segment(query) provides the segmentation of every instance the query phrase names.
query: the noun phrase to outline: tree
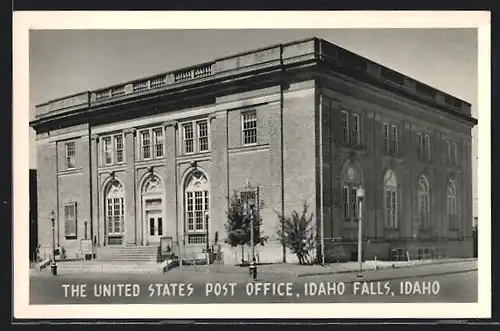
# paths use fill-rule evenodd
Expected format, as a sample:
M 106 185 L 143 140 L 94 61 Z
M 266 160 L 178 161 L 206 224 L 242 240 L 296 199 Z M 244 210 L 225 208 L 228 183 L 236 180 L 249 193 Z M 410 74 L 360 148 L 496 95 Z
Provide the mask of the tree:
M 315 259 L 316 241 L 316 229 L 313 217 L 313 213 L 308 214 L 308 206 L 305 201 L 301 215 L 296 211 L 292 212 L 291 216 L 286 216 L 278 213 L 279 222 L 279 226 L 277 231 L 277 235 L 280 241 L 298 257 L 299 264 L 313 264 Z
M 227 213 L 227 221 L 225 225 L 225 228 L 227 232 L 227 238 L 224 242 L 229 244 L 233 247 L 242 246 L 242 264 L 243 262 L 244 246 L 246 245 L 250 246 L 251 242 L 251 221 L 250 217 L 245 215 L 244 210 L 244 204 L 245 202 L 237 191 L 235 191 L 229 202 L 229 207 Z M 261 228 L 263 220 L 260 212 L 265 205 L 262 201 L 257 205 L 258 209 L 254 211 L 254 244 L 255 246 L 259 245 L 264 246 L 268 239 L 264 234 Z

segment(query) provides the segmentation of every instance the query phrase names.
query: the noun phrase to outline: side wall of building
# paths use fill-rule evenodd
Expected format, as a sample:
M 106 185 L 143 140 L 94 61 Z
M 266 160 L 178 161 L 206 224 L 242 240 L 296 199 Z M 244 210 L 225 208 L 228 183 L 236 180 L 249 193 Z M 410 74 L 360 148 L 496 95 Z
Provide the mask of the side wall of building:
M 91 219 L 90 210 L 89 188 L 90 178 L 88 125 L 78 125 L 70 127 L 51 131 L 50 135 L 45 133 L 37 136 L 38 220 L 38 238 L 40 246 L 40 253 L 42 257 L 51 255 L 53 242 L 60 251 L 64 250 L 71 259 L 79 250 L 80 242 L 85 236 L 85 229 L 90 237 L 90 223 Z M 75 229 L 76 235 L 68 235 L 66 228 L 67 216 L 65 212 L 65 206 L 75 204 Z M 68 169 L 66 161 L 66 146 L 69 142 L 75 145 L 75 159 L 73 168 Z M 49 215 L 53 210 L 55 217 L 53 231 Z M 84 223 L 87 222 L 87 229 Z
M 358 223 L 351 224 L 343 221 L 343 207 L 342 182 L 346 164 L 352 164 L 361 171 L 362 184 L 365 189 L 363 233 L 365 241 L 365 258 L 388 258 L 390 249 L 397 248 L 409 249 L 414 257 L 420 249 L 428 248 L 449 256 L 472 256 L 471 205 L 472 198 L 471 171 L 470 126 L 440 111 L 362 84 L 356 83 L 348 78 L 338 79 L 332 77 L 323 84 L 321 103 L 323 111 L 324 127 L 330 128 L 331 135 L 323 135 L 324 156 L 331 161 L 323 167 L 332 171 L 325 173 L 325 188 L 330 185 L 332 194 L 325 201 L 333 206 L 331 220 L 325 222 L 325 246 L 330 255 L 338 255 L 345 259 L 356 254 Z M 395 230 L 385 225 L 384 176 L 389 168 L 397 177 L 398 226 Z M 358 147 L 342 143 L 342 129 L 340 115 L 342 111 L 360 116 L 361 128 L 361 143 Z M 421 229 L 418 201 L 419 177 L 424 175 L 429 184 L 430 208 L 430 229 Z M 456 229 L 451 228 L 447 213 L 447 186 L 451 179 L 457 190 L 458 225 Z M 398 153 L 384 152 L 384 124 L 397 127 L 399 132 Z M 419 132 L 430 136 L 430 160 L 420 160 L 417 152 L 419 144 L 416 136 Z M 448 162 L 447 140 L 458 143 L 458 162 L 453 165 Z M 353 244 L 344 244 L 342 249 L 333 243 L 336 239 Z

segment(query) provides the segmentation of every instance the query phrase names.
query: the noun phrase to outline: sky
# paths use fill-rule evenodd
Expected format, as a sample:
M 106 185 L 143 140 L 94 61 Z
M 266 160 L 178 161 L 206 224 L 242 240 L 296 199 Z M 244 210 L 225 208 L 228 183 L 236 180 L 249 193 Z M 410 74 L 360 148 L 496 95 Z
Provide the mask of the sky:
M 30 98 L 30 119 L 34 118 L 34 106 L 52 99 L 99 88 L 188 66 L 209 61 L 232 54 L 285 42 L 312 37 L 319 37 L 466 101 L 472 104 L 472 115 L 477 118 L 477 82 L 478 78 L 477 29 L 329 29 L 311 30 L 305 29 L 229 30 L 31 30 L 30 35 L 29 52 Z M 473 129 L 473 156 L 474 217 L 477 215 L 477 187 L 476 183 L 477 129 Z M 30 129 L 30 168 L 36 168 L 36 148 L 34 131 Z

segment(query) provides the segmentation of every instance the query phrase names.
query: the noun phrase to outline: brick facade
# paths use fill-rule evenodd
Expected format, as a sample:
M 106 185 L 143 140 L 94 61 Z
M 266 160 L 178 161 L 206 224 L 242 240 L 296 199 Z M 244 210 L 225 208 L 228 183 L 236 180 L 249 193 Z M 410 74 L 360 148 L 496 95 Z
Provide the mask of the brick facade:
M 69 255 L 79 255 L 80 239 L 91 238 L 99 248 L 108 245 L 159 245 L 159 236 L 171 237 L 174 243 L 186 243 L 184 254 L 198 254 L 206 244 L 188 242 L 187 199 L 186 188 L 194 172 L 207 179 L 209 230 L 210 239 L 217 232 L 221 243 L 224 239 L 228 197 L 248 183 L 258 187 L 265 206 L 262 212 L 264 233 L 271 238 L 266 246 L 257 248 L 261 261 L 274 262 L 283 260 L 283 249 L 276 239 L 277 213 L 299 211 L 306 201 L 316 218 L 322 245 L 318 245 L 326 260 L 345 259 L 356 252 L 358 222 L 345 222 L 343 189 L 350 179 L 366 189 L 363 207 L 365 258 L 388 258 L 391 248 L 404 248 L 413 251 L 423 248 L 444 247 L 448 256 L 472 256 L 472 230 L 471 129 L 475 122 L 470 116 L 470 106 L 463 102 L 453 112 L 442 110 L 439 101 L 422 100 L 407 95 L 416 82 L 408 78 L 404 80 L 405 93 L 382 87 L 356 73 L 339 69 L 323 58 L 334 46 L 316 38 L 230 57 L 196 69 L 183 70 L 147 80 L 147 86 L 152 89 L 153 84 L 164 84 L 166 89 L 151 92 L 135 89 L 136 83 L 88 93 L 87 104 L 84 96 L 72 96 L 63 110 L 54 109 L 60 101 L 39 106 L 33 126 L 37 131 L 38 165 L 38 238 L 43 250 L 50 251 L 52 243 L 52 229 L 48 215 L 52 209 L 56 214 L 54 234 L 57 245 L 65 248 Z M 386 227 L 384 176 L 389 169 L 396 175 L 397 228 Z M 430 227 L 424 231 L 420 227 L 418 196 L 420 175 L 425 175 L 429 185 Z M 450 229 L 447 215 L 447 184 L 451 178 L 457 191 L 458 227 Z M 242 113 L 253 110 L 256 115 L 257 139 L 255 144 L 244 146 Z M 359 142 L 343 143 L 342 112 L 358 118 Z M 398 127 L 398 151 L 389 155 L 384 150 L 384 123 Z M 76 236 L 69 238 L 65 235 L 65 204 L 76 202 Z M 430 160 L 422 161 L 418 158 L 418 131 L 430 136 Z M 154 128 L 161 131 L 161 155 L 144 159 L 143 141 L 150 141 L 150 153 L 156 153 Z M 199 149 L 199 120 L 207 123 L 209 147 L 205 152 Z M 193 122 L 195 152 L 186 154 L 185 125 Z M 450 166 L 447 157 L 447 140 L 457 142 L 458 162 Z M 75 142 L 75 168 L 66 169 L 66 144 Z M 223 246 L 227 263 L 241 260 L 241 250 Z M 115 135 L 123 138 L 123 162 L 118 162 Z M 105 151 L 110 136 L 114 161 L 107 165 Z M 366 75 L 380 75 L 380 67 L 369 62 Z M 119 222 L 109 224 L 117 212 L 123 219 L 123 228 Z M 110 236 L 117 229 L 123 231 L 118 242 Z M 286 261 L 294 261 L 294 257 L 287 251 Z M 110 198 L 110 188 L 118 188 L 115 195 Z M 152 129 L 149 136 L 142 135 L 146 129 Z M 130 98 L 135 92 L 145 95 Z M 83 110 L 88 116 L 79 116 Z M 150 221 L 159 216 L 160 221 Z

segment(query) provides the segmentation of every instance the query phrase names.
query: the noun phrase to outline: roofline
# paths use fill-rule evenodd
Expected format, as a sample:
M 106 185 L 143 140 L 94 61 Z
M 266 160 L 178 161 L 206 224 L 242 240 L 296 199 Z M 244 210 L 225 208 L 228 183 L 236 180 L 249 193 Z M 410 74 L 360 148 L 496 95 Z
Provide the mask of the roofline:
M 113 89 L 123 89 L 130 84 L 136 84 L 142 82 L 149 82 L 157 78 L 164 79 L 179 74 L 180 76 L 191 69 L 193 73 L 197 67 L 207 69 L 211 72 L 206 77 L 217 75 L 217 71 L 214 71 L 214 66 L 219 62 L 233 58 L 240 57 L 276 48 L 280 48 L 280 57 L 283 62 L 283 48 L 301 43 L 314 42 L 312 49 L 308 54 L 315 54 L 316 58 L 323 56 L 328 57 L 329 53 L 320 46 L 326 44 L 333 47 L 333 53 L 336 49 L 365 61 L 369 64 L 375 65 L 382 69 L 390 71 L 402 76 L 403 79 L 407 79 L 415 83 L 415 87 L 418 86 L 426 88 L 433 92 L 441 94 L 445 97 L 451 98 L 453 103 L 453 99 L 463 104 L 459 106 L 453 105 L 455 108 L 459 109 L 463 112 L 463 106 L 469 107 L 469 117 L 470 111 L 471 103 L 446 92 L 433 87 L 395 70 L 381 64 L 321 38 L 313 37 L 268 46 L 237 53 L 223 57 L 217 58 L 211 61 L 180 68 L 167 72 L 150 75 L 120 83 L 113 84 L 96 89 L 76 93 L 66 96 L 60 97 L 35 105 L 35 108 L 39 108 L 74 97 L 79 96 L 88 95 L 88 101 L 79 103 L 83 106 L 87 103 L 89 107 L 95 100 L 95 95 L 104 92 L 104 96 L 109 91 L 111 97 L 113 97 Z M 53 109 L 39 115 L 47 115 L 52 112 L 61 110 L 65 107 L 57 109 Z M 108 100 L 108 96 L 103 98 L 98 96 L 98 100 Z M 426 95 L 421 91 L 415 91 L 417 95 L 421 94 Z M 275 59 L 270 57 L 269 61 L 274 61 Z M 178 82 L 176 77 L 174 83 Z M 330 55 L 339 54 L 335 53 Z M 436 99 L 434 100 L 439 103 Z

